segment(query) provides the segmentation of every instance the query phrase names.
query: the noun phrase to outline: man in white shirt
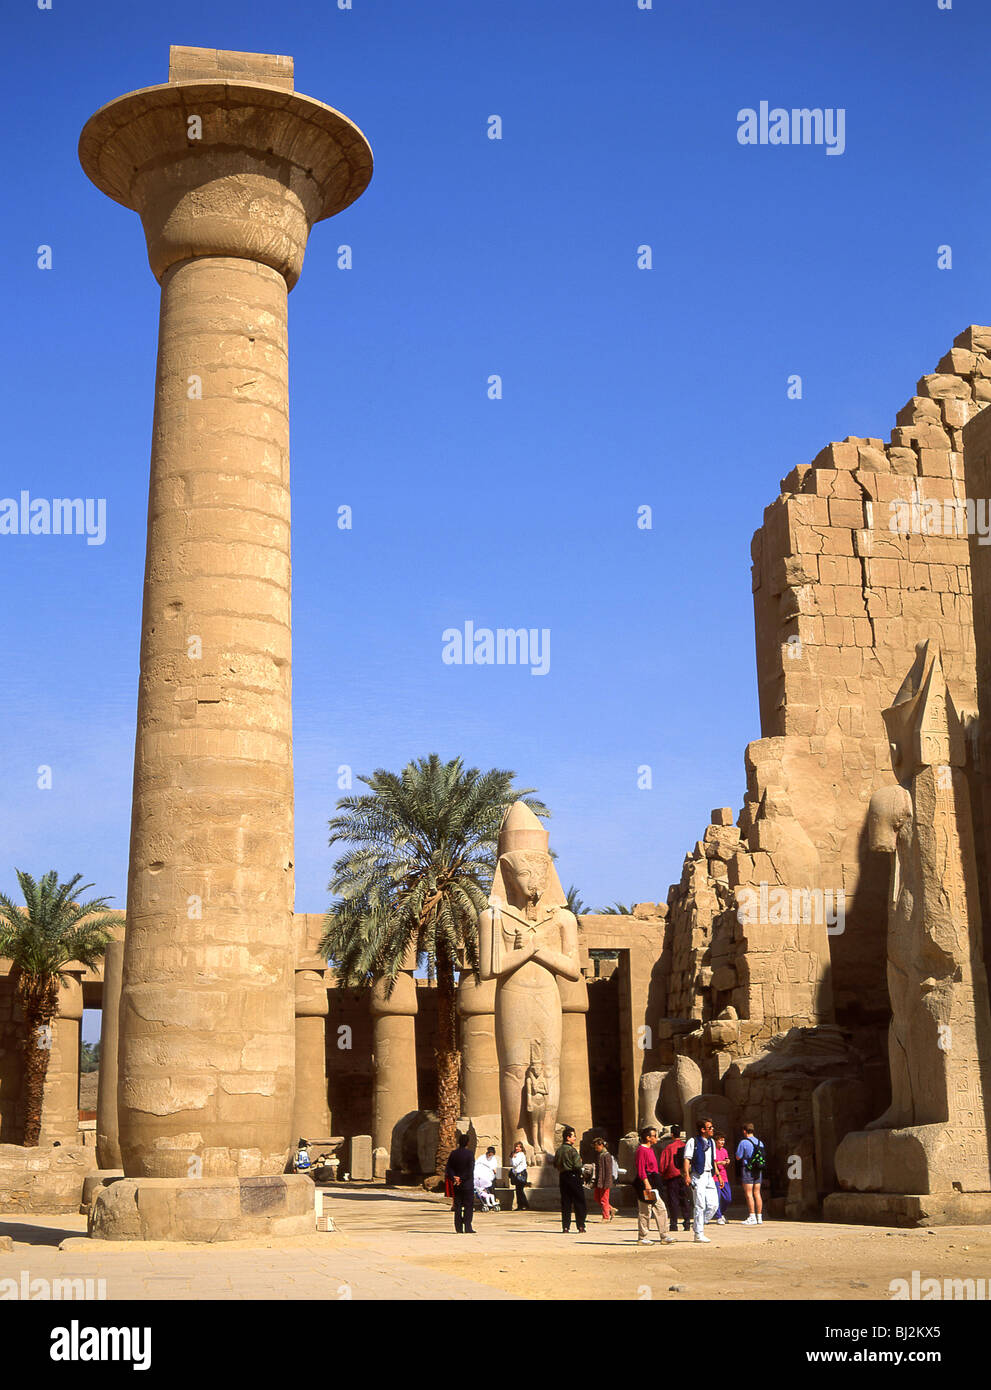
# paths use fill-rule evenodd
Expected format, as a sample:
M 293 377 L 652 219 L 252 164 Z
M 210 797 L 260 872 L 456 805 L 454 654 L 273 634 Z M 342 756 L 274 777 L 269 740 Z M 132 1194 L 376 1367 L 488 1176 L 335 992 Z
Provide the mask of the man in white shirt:
M 693 1220 L 694 1242 L 710 1243 L 704 1232 L 704 1225 L 718 1213 L 718 1192 L 715 1180 L 715 1144 L 713 1136 L 714 1125 L 711 1118 L 703 1118 L 698 1123 L 698 1135 L 687 1140 L 683 1157 L 683 1175 L 685 1184 L 691 1188 L 693 1203 Z

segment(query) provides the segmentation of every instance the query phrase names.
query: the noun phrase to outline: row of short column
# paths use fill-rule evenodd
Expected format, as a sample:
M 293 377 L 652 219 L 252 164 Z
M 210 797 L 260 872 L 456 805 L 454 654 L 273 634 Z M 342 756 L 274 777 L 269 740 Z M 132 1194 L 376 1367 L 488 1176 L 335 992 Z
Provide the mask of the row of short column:
M 401 1167 L 401 1156 L 393 1151 L 393 1138 L 400 1121 L 419 1108 L 416 1055 L 417 988 L 411 971 L 399 973 L 390 994 L 381 980 L 371 990 L 374 1074 L 372 1146 L 388 1151 L 392 1168 Z M 294 1137 L 327 1138 L 331 1136 L 331 1113 L 327 1101 L 326 1020 L 330 1009 L 322 961 L 314 957 L 295 970 L 295 1074 Z M 462 1022 L 462 1110 L 465 1117 L 500 1115 L 499 1066 L 495 1034 L 495 980 L 478 982 L 470 972 L 464 972 L 458 989 L 458 1012 Z M 117 1115 L 118 1048 L 123 942 L 113 942 L 106 952 L 104 967 L 100 1081 L 97 1114 L 97 1165 L 102 1169 L 118 1169 L 121 1165 Z M 576 982 L 560 981 L 563 1014 L 559 1114 L 562 1121 L 574 1125 L 580 1135 L 592 1126 L 586 1023 L 588 995 L 584 977 Z M 64 1014 L 59 1022 L 63 1032 L 74 1022 Z M 75 1022 L 77 1051 L 79 1022 Z

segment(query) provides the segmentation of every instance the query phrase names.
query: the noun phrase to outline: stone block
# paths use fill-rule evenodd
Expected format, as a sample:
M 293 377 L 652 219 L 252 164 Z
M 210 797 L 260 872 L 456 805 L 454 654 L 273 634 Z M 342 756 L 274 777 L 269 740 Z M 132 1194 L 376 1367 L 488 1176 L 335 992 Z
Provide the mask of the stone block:
M 972 394 L 969 384 L 956 375 L 943 373 L 934 373 L 922 377 L 917 384 L 917 391 L 918 395 L 938 400 L 948 396 L 953 397 L 968 397 Z
M 679 1054 L 665 1076 L 660 1087 L 657 1106 L 662 1123 L 684 1125 L 686 1108 L 691 1100 L 702 1092 L 702 1074 L 697 1062 L 686 1056 Z
M 991 1225 L 991 1193 L 909 1194 L 887 1193 L 840 1192 L 827 1195 L 823 1204 L 823 1220 L 836 1223 L 906 1228 L 979 1225 Z
M 352 1180 L 371 1180 L 373 1176 L 372 1153 L 373 1144 L 371 1135 L 356 1135 L 351 1138 L 350 1151 L 350 1164 L 349 1169 Z M 430 1167 L 420 1169 L 425 1172 L 433 1172 L 433 1162 Z
M 732 1142 L 735 1138 L 738 1126 L 737 1108 L 732 1099 L 717 1093 L 700 1094 L 690 1101 L 686 1107 L 684 1127 L 687 1136 L 697 1135 L 699 1119 L 712 1117 L 715 1134 L 723 1133 Z
M 434 1172 L 435 1166 L 435 1159 L 439 1130 L 439 1118 L 435 1112 L 425 1112 L 425 1116 L 418 1125 L 416 1131 L 416 1147 L 418 1171 L 423 1174 L 430 1174 Z
M 0 1218 L 5 1213 L 77 1213 L 81 1203 L 84 1178 L 96 1168 L 95 1148 L 79 1145 L 41 1146 L 27 1149 L 19 1145 L 0 1144 Z
M 87 1216 L 93 1200 L 97 1191 L 104 1186 L 124 1176 L 123 1169 L 98 1169 L 93 1172 L 87 1174 L 83 1182 L 79 1213 Z
M 939 404 L 930 397 L 922 396 L 914 396 L 896 413 L 896 426 L 909 426 L 915 423 L 927 420 L 939 423 L 941 419 Z
M 384 1179 L 388 1170 L 390 1160 L 389 1151 L 382 1146 L 373 1150 L 372 1157 L 372 1173 L 374 1179 Z
M 821 1083 L 812 1093 L 812 1111 L 814 1135 L 815 1162 L 819 1192 L 823 1194 L 833 1191 L 836 1185 L 835 1152 L 842 1140 L 850 1133 L 861 1129 L 869 1117 L 869 1096 L 866 1088 L 860 1081 L 853 1079 L 830 1079 Z
M 150 1179 L 122 1178 L 96 1192 L 89 1215 L 88 1234 L 96 1240 L 161 1240 L 206 1243 L 255 1237 L 308 1235 L 315 1229 L 313 1182 L 304 1175 L 288 1174 L 256 1178 Z

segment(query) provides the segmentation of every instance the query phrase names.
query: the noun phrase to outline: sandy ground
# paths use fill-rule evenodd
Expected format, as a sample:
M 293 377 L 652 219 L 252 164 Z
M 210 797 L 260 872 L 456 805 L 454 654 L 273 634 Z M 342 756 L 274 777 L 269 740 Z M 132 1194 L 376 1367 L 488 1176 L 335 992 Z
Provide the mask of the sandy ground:
M 910 1279 L 916 1269 L 922 1278 L 984 1278 L 991 1296 L 991 1227 L 952 1227 L 897 1231 L 865 1227 L 779 1221 L 748 1228 L 737 1220 L 708 1228 L 711 1244 L 696 1244 L 690 1233 L 677 1232 L 674 1245 L 642 1247 L 636 1244 L 636 1218 L 621 1215 L 607 1225 L 590 1215 L 585 1236 L 562 1234 L 559 1217 L 550 1212 L 475 1214 L 475 1237 L 449 1235 L 454 1223 L 444 1204 L 431 1199 L 412 1202 L 406 1220 L 398 1203 L 371 1204 L 358 1195 L 335 1199 L 334 1214 L 352 1249 L 358 1247 L 530 1299 L 594 1299 L 889 1300 L 891 1280 Z
M 14 1251 L 0 1256 L 0 1277 L 91 1275 L 107 1280 L 107 1298 L 447 1300 L 522 1299 L 637 1300 L 890 1300 L 892 1281 L 912 1278 L 985 1279 L 991 1293 L 991 1227 L 951 1227 L 904 1231 L 808 1223 L 766 1222 L 762 1227 L 744 1227 L 738 1221 L 711 1229 L 711 1244 L 694 1244 L 690 1233 L 677 1233 L 675 1245 L 637 1246 L 635 1218 L 621 1215 L 607 1226 L 590 1217 L 585 1236 L 563 1234 L 555 1212 L 475 1214 L 476 1235 L 456 1235 L 445 1199 L 370 1187 L 342 1189 L 325 1202 L 336 1223 L 335 1233 L 282 1241 L 206 1246 L 114 1244 L 86 1240 L 84 1219 L 75 1216 L 7 1218 L 0 1223 L 0 1234 L 13 1236 Z

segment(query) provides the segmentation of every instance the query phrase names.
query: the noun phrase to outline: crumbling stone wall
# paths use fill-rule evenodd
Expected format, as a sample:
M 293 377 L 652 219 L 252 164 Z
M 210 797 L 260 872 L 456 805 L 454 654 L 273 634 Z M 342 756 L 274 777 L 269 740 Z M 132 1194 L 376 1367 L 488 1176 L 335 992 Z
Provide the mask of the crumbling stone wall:
M 969 327 L 898 414 L 890 441 L 852 437 L 824 448 L 811 465 L 797 467 L 782 481 L 782 494 L 768 509 L 753 542 L 753 575 L 761 726 L 764 737 L 782 737 L 791 784 L 802 789 L 794 810 L 819 852 L 823 884 L 846 892 L 845 932 L 831 938 L 834 994 L 840 1022 L 881 1022 L 888 1011 L 884 976 L 885 870 L 866 849 L 865 821 L 871 792 L 893 779 L 881 715 L 914 659 L 916 643 L 932 636 L 941 644 L 949 684 L 964 705 L 977 701 L 967 531 L 946 533 L 947 501 L 965 502 L 962 429 L 991 399 L 991 328 Z M 907 535 L 891 529 L 891 522 L 911 528 Z
M 889 1012 L 885 974 L 888 866 L 868 849 L 866 823 L 872 791 L 894 781 L 882 710 L 889 706 L 922 640 L 935 639 L 944 653 L 947 678 L 959 705 L 977 704 L 962 430 L 991 400 L 991 328 L 968 327 L 898 415 L 890 440 L 849 437 L 788 474 L 754 538 L 752 554 L 761 738 L 746 749 L 747 793 L 738 821 L 721 808 L 684 864 L 681 881 L 670 890 L 667 930 L 653 985 L 665 1016 L 651 1065 L 663 1069 L 680 1056 L 698 1063 L 705 1092 L 721 1093 L 762 1126 L 778 1165 L 797 1155 L 802 1178 L 771 1173 L 792 1215 L 811 1210 L 824 1183 L 810 1155 L 812 1092 L 824 1079 L 858 1081 L 873 1106 L 886 1104 L 885 1028 Z M 757 920 L 740 920 L 746 891 L 762 885 L 821 893 L 819 914 L 793 907 L 772 915 L 758 899 Z

